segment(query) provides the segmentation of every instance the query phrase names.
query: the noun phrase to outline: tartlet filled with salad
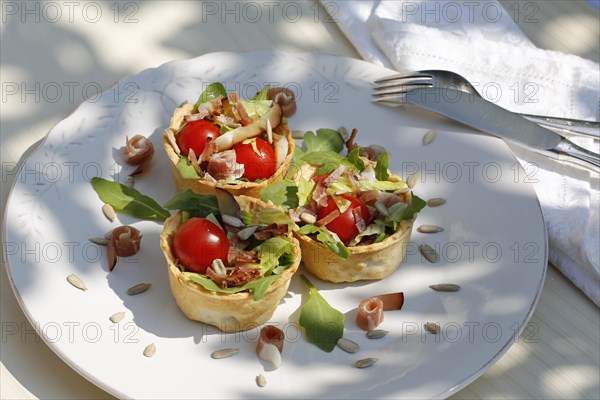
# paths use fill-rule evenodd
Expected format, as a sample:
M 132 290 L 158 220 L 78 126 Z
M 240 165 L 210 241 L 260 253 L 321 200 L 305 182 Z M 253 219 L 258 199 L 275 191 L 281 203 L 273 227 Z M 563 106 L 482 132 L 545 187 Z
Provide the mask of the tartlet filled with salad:
M 261 198 L 284 208 L 295 223 L 294 231 L 300 243 L 304 266 L 320 279 L 333 282 L 351 282 L 361 280 L 373 280 L 385 278 L 399 267 L 405 255 L 416 214 L 426 205 L 423 200 L 412 194 L 411 188 L 398 176 L 391 174 L 389 168 L 389 153 L 379 146 L 373 145 L 363 148 L 354 142 L 357 133 L 354 129 L 350 135 L 344 130 L 322 129 L 305 133 L 303 148 L 296 148 L 293 165 L 285 179 L 261 191 Z
M 222 83 L 211 83 L 201 94 L 195 104 L 184 103 L 174 111 L 170 123 L 163 136 L 164 148 L 172 164 L 173 174 L 178 191 L 189 189 L 198 194 L 214 194 L 217 188 L 224 189 L 234 195 L 246 195 L 257 198 L 260 190 L 284 178 L 292 160 L 295 144 L 286 121 L 296 111 L 295 96 L 292 91 L 284 88 L 271 88 L 267 85 L 252 99 L 242 99 L 234 92 L 228 93 Z
M 298 241 L 292 235 L 292 224 L 285 212 L 258 199 L 245 196 L 234 197 L 221 190 L 217 190 L 217 195 L 199 195 L 188 190 L 179 194 L 166 205 L 171 209 L 180 209 L 175 214 L 166 220 L 160 238 L 161 247 L 168 264 L 168 274 L 172 293 L 179 308 L 190 319 L 213 325 L 225 332 L 235 332 L 254 328 L 269 320 L 287 291 L 290 281 L 300 262 L 300 250 Z

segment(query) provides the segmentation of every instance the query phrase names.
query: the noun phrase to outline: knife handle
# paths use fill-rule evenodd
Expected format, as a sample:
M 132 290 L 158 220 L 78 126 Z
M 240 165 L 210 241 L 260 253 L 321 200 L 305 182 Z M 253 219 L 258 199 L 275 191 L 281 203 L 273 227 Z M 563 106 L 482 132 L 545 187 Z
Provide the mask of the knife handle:
M 526 114 L 520 114 L 521 116 L 546 128 L 555 129 L 584 136 L 591 137 L 597 140 L 600 139 L 600 123 L 595 121 L 590 121 L 541 116 Z
M 567 139 L 563 137 L 558 144 L 558 145 L 551 150 L 549 150 L 553 152 L 560 155 L 566 155 L 593 165 L 600 168 L 600 155 L 581 147 Z

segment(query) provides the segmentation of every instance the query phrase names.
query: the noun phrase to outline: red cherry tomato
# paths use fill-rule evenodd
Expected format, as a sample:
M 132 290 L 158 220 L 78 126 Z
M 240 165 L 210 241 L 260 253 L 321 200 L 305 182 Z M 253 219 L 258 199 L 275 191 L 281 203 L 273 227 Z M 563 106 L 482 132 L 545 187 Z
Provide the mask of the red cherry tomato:
M 356 198 L 347 194 L 343 194 L 340 196 L 349 201 L 351 204 L 344 212 L 329 223 L 325 225 L 328 230 L 337 234 L 341 241 L 345 244 L 347 244 L 358 235 L 359 231 L 356 225 L 356 220 L 353 209 L 358 209 L 360 215 L 365 222 L 369 224 L 371 215 L 366 205 Z M 327 206 L 323 207 L 318 210 L 318 219 L 321 219 L 338 209 L 337 205 L 332 197 L 328 195 L 327 202 Z
M 177 136 L 177 142 L 182 154 L 187 156 L 191 147 L 197 156 L 202 153 L 209 138 L 213 139 L 219 136 L 219 127 L 209 121 L 201 119 L 203 120 L 193 121 L 189 122 L 182 128 Z
M 256 138 L 255 143 L 258 153 L 255 151 L 252 143 L 237 143 L 233 148 L 236 154 L 237 163 L 244 165 L 244 173 L 242 177 L 246 178 L 250 181 L 254 181 L 271 177 L 274 173 L 276 164 L 274 151 L 271 145 L 263 139 Z
M 183 223 L 173 237 L 172 249 L 174 255 L 187 270 L 199 273 L 206 273 L 207 268 L 210 267 L 215 259 L 221 259 L 226 265 L 229 248 L 229 243 L 225 232 L 208 219 L 193 217 Z

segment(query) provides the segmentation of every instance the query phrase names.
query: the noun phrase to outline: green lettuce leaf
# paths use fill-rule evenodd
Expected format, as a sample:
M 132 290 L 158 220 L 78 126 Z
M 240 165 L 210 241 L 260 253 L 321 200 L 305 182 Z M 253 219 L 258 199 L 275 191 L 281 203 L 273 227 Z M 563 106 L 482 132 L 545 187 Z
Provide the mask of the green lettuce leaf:
M 199 105 L 211 100 L 220 96 L 227 97 L 227 92 L 223 84 L 218 82 L 216 82 L 208 85 L 206 89 L 202 92 L 197 101 L 194 105 L 193 112 L 197 112 Z
M 188 179 L 199 179 L 200 177 L 196 170 L 191 164 L 187 158 L 188 157 L 181 156 L 176 166 L 177 169 L 183 178 Z
M 260 117 L 261 116 L 268 112 L 272 105 L 272 100 L 240 100 L 246 110 L 249 116 L 256 115 Z
M 286 237 L 272 237 L 263 242 L 254 249 L 257 253 L 260 262 L 258 266 L 261 270 L 261 276 L 269 275 L 277 266 L 282 264 L 280 259 L 285 253 L 290 253 L 293 247 L 293 243 Z
M 314 180 L 307 180 L 303 177 L 300 177 L 298 184 L 298 190 L 297 194 L 298 200 L 298 205 L 301 206 L 305 205 L 310 202 L 312 193 L 315 186 Z
M 406 188 L 406 184 L 402 181 L 395 182 L 389 181 L 374 181 L 362 180 L 358 182 L 361 191 L 374 190 L 390 192 Z M 337 181 L 333 183 L 325 190 L 328 195 L 348 193 L 353 192 L 353 188 L 348 179 L 342 176 Z
M 322 243 L 331 251 L 335 254 L 344 259 L 348 258 L 350 254 L 348 249 L 339 239 L 334 237 L 331 232 L 330 232 L 325 229 L 316 226 L 314 225 L 308 224 L 301 227 L 298 231 L 302 234 L 308 235 L 316 233 L 316 240 Z
M 265 85 L 259 93 L 257 93 L 253 99 L 253 100 L 258 101 L 263 100 L 267 100 L 268 98 L 268 92 L 270 89 L 270 85 L 268 84 L 266 85 Z
M 381 154 L 378 158 L 375 168 L 375 174 L 377 179 L 381 181 L 387 181 L 389 178 L 389 173 L 388 173 L 390 157 L 387 151 Z
M 245 291 L 249 291 L 253 293 L 253 298 L 255 301 L 263 298 L 269 286 L 276 280 L 280 278 L 280 275 L 275 275 L 275 274 L 252 280 L 244 285 L 237 287 L 229 287 L 224 289 L 217 285 L 216 283 L 206 276 L 191 272 L 182 272 L 186 277 L 192 281 L 200 285 L 207 290 L 222 293 L 236 293 Z

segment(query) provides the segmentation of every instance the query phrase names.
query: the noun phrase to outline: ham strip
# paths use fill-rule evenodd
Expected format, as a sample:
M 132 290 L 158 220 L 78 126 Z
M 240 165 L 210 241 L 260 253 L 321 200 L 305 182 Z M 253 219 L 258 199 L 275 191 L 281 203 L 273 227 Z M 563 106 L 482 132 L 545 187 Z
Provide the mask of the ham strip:
M 236 154 L 234 150 L 227 150 L 212 155 L 208 161 L 207 172 L 217 180 L 231 180 L 239 178 L 244 174 L 244 164 L 238 164 L 236 160 Z

